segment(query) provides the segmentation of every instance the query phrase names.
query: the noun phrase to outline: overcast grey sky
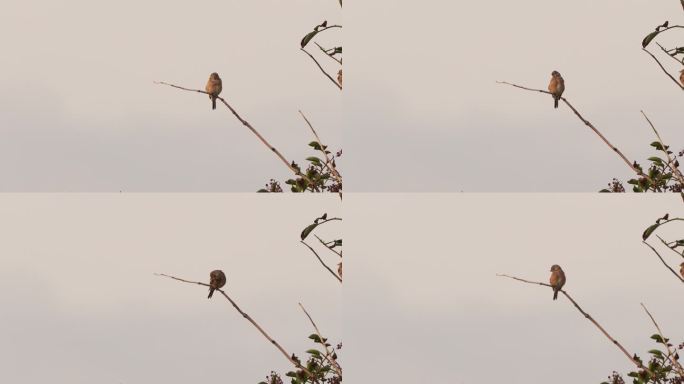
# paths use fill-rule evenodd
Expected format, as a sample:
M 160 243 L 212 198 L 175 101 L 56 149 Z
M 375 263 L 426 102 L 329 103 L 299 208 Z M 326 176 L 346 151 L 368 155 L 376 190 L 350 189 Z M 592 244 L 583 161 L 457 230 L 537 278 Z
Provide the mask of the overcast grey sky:
M 655 137 L 639 112 L 643 108 L 674 150 L 684 149 L 684 131 L 682 127 L 682 93 L 641 48 L 642 38 L 665 20 L 682 24 L 684 17 L 679 1 L 595 0 L 565 1 L 532 0 L 475 2 L 379 0 L 347 3 L 344 10 L 345 21 L 346 70 L 344 104 L 345 121 L 344 138 L 349 155 L 346 165 L 347 191 L 391 191 L 513 191 L 594 192 L 606 186 L 613 176 L 625 180 L 632 176 L 627 166 L 563 105 L 554 111 L 551 97 L 496 84 L 497 79 L 546 90 L 553 69 L 564 75 L 568 99 L 631 159 L 641 162 L 654 153 L 649 146 Z M 666 44 L 681 42 L 681 32 L 672 32 L 661 41 Z M 666 57 L 662 62 L 674 73 L 678 65 Z
M 3 64 L 0 73 L 0 137 L 0 191 L 209 191 L 254 192 L 272 177 L 282 180 L 291 176 L 287 168 L 222 106 L 213 112 L 208 97 L 156 85 L 152 81 L 164 81 L 203 90 L 210 72 L 217 71 L 223 79 L 223 96 L 287 158 L 300 162 L 312 153 L 307 145 L 313 138 L 297 110 L 304 110 L 323 140 L 337 150 L 342 145 L 341 94 L 298 47 L 301 37 L 326 18 L 330 23 L 341 23 L 341 11 L 337 1 L 302 0 L 288 1 L 253 1 L 231 0 L 194 2 L 170 1 L 120 1 L 113 3 L 72 0 L 58 2 L 9 0 L 3 3 L 0 25 L 3 42 Z M 319 41 L 339 45 L 342 37 L 340 30 L 330 30 Z
M 417 383 L 600 383 L 613 369 L 624 372 L 632 368 L 628 359 L 562 296 L 553 302 L 551 289 L 495 276 L 500 272 L 538 281 L 548 281 L 550 265 L 559 263 L 566 271 L 568 293 L 630 351 L 646 359 L 646 352 L 656 346 L 649 337 L 656 331 L 639 304 L 644 302 L 668 337 L 677 342 L 684 338 L 682 325 L 681 284 L 640 240 L 643 230 L 666 212 L 680 217 L 684 214 L 679 196 L 609 196 L 594 194 L 348 194 L 345 200 L 347 255 L 343 319 L 347 360 L 345 379 L 351 382 L 412 384 Z M 682 231 L 676 224 L 660 233 L 665 239 L 680 239 Z M 674 267 L 682 261 L 666 249 L 662 254 Z
M 330 215 L 339 215 L 339 198 L 332 196 L 284 199 L 253 194 L 209 195 L 182 195 L 73 194 L 67 195 L 3 195 L 0 199 L 0 265 L 0 305 L 3 309 L 0 335 L 1 383 L 200 383 L 217 382 L 258 383 L 273 369 L 282 373 L 292 368 L 284 357 L 220 296 L 207 300 L 207 288 L 153 276 L 155 272 L 171 274 L 191 280 L 207 281 L 210 270 L 222 269 L 228 276 L 227 293 L 287 350 L 300 356 L 313 346 L 308 337 L 314 330 L 296 303 L 302 302 L 325 335 L 337 343 L 341 338 L 341 288 L 299 240 L 300 230 L 325 211 Z M 342 223 L 332 223 L 320 228 L 322 236 L 340 236 Z

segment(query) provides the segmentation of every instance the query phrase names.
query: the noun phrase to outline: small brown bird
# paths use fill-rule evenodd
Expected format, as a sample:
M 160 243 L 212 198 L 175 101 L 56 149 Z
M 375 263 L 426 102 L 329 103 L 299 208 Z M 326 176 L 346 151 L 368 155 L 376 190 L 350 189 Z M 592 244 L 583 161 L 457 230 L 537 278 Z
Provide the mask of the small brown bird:
M 683 278 L 684 278 L 684 263 L 683 261 L 680 265 L 681 269 L 680 267 L 680 273 Z
M 340 69 L 337 74 L 337 79 L 340 86 L 342 86 L 343 80 L 343 74 L 342 69 Z M 683 75 L 684 77 L 684 72 Z
M 683 86 L 684 84 L 684 69 L 680 71 L 680 81 Z
M 205 88 L 206 92 L 208 93 L 210 98 L 212 102 L 212 110 L 216 109 L 216 99 L 222 90 L 222 81 L 219 76 L 215 71 L 210 76 Z
M 215 289 L 222 288 L 226 283 L 226 277 L 223 271 L 219 270 L 215 270 L 210 273 L 210 285 L 208 298 L 211 298 Z
M 550 270 L 551 274 L 549 282 L 553 289 L 554 293 L 553 300 L 556 300 L 558 295 L 558 291 L 560 291 L 566 282 L 566 278 L 563 271 L 559 265 L 553 265 Z
M 552 71 L 552 77 L 548 86 L 548 90 L 552 95 L 554 99 L 554 108 L 558 108 L 558 103 L 565 89 L 564 80 L 558 71 Z
M 339 277 L 342 278 L 343 272 L 343 266 L 341 261 L 339 264 L 338 262 L 338 269 L 337 269 Z M 684 263 L 683 264 L 684 266 Z

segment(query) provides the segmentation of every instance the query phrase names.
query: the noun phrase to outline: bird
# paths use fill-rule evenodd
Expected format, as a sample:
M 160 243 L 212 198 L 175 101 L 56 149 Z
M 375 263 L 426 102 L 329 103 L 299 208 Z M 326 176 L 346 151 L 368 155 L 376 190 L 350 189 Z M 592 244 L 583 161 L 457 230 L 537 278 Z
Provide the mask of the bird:
M 548 88 L 549 91 L 552 95 L 554 99 L 554 108 L 558 108 L 558 102 L 562 95 L 565 89 L 564 80 L 558 71 L 553 70 L 552 75 Z
M 222 90 L 222 81 L 217 73 L 213 72 L 210 76 L 205 88 L 206 92 L 208 93 L 210 98 L 212 102 L 212 110 L 216 110 L 216 99 Z
M 683 86 L 684 84 L 684 69 L 680 71 L 680 81 L 682 84 Z
M 558 295 L 558 291 L 560 291 L 564 285 L 566 281 L 565 275 L 563 271 L 559 265 L 554 264 L 550 270 L 551 274 L 549 282 L 554 292 L 553 300 L 556 300 Z
M 342 69 L 340 69 L 337 74 L 337 79 L 340 86 L 342 86 L 343 80 L 343 74 Z M 683 75 L 684 77 L 684 72 Z
M 209 285 L 210 285 L 208 298 L 211 298 L 215 289 L 222 288 L 226 283 L 226 277 L 223 271 L 219 270 L 215 270 L 210 273 L 210 281 Z
M 683 278 L 684 278 L 684 263 L 683 261 L 680 265 L 681 269 L 680 267 L 680 273 Z

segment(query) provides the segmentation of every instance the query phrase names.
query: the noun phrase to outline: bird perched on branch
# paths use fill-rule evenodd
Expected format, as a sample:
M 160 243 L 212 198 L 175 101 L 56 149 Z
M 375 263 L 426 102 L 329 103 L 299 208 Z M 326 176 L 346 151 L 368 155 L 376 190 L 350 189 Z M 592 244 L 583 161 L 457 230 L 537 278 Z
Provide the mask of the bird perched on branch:
M 563 271 L 559 265 L 553 265 L 550 270 L 551 274 L 549 282 L 553 289 L 554 293 L 553 300 L 556 300 L 558 295 L 558 291 L 560 291 L 564 285 L 566 281 L 565 275 Z
M 215 270 L 210 273 L 210 285 L 208 298 L 211 298 L 215 289 L 222 288 L 226 283 L 226 277 L 223 271 L 219 270 Z
M 222 81 L 219 76 L 215 71 L 210 76 L 205 88 L 206 92 L 208 93 L 210 98 L 212 102 L 212 110 L 216 109 L 216 99 L 222 90 Z
M 680 264 L 680 273 L 683 278 L 684 278 L 684 262 Z
M 558 102 L 562 95 L 565 89 L 564 80 L 558 71 L 553 71 L 551 75 L 552 75 L 548 88 L 549 91 L 552 95 L 554 99 L 554 108 L 558 108 Z
M 684 84 L 684 69 L 680 71 L 680 81 L 682 84 L 683 86 Z

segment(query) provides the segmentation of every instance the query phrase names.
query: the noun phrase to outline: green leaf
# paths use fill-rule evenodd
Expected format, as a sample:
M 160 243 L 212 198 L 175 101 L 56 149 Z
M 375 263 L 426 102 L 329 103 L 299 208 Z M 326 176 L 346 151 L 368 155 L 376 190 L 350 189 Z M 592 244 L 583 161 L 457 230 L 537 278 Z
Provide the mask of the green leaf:
M 646 48 L 651 41 L 661 32 L 659 31 L 654 31 L 646 36 L 643 40 L 642 43 L 642 48 Z
M 657 149 L 663 151 L 661 150 L 665 150 L 664 149 L 661 143 L 657 141 L 654 141 L 649 145 Z
M 308 145 L 317 150 L 321 150 L 322 149 L 320 145 L 317 141 L 313 141 L 308 144 Z
M 305 240 L 308 235 L 320 224 L 316 223 L 315 223 L 308 226 L 302 231 L 300 236 L 301 238 L 301 240 Z
M 317 165 L 321 164 L 322 160 L 317 157 L 313 156 L 309 157 L 307 157 L 306 160 L 311 162 Z
M 303 48 L 318 34 L 318 30 L 314 30 L 303 37 L 300 44 L 301 46 L 301 48 Z
M 644 231 L 642 235 L 642 239 L 645 241 L 660 225 L 660 224 L 657 223 L 650 226 Z M 653 335 L 656 336 L 660 337 L 657 335 Z M 652 339 L 653 337 L 653 336 L 651 337 Z
M 315 349 L 310 349 L 306 351 L 306 353 L 317 356 L 321 356 L 320 351 L 319 351 Z

